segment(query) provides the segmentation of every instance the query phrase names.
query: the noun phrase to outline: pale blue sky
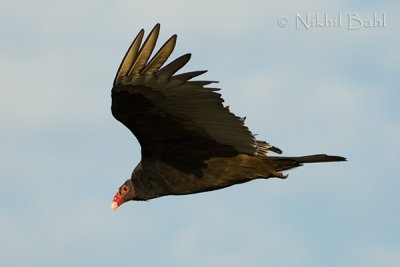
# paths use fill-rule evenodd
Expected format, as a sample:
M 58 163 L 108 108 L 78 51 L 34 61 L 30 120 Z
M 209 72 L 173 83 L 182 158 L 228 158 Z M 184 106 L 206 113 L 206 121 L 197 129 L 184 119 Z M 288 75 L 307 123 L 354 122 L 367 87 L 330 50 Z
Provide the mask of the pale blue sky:
M 219 1 L 67 1 L 20 1 L 2 0 L 0 12 L 0 161 L 0 197 L 3 204 L 0 213 L 0 266 L 59 266 L 216 266 L 316 266 L 398 266 L 400 259 L 400 226 L 398 161 L 400 146 L 399 72 L 400 68 L 399 5 L 397 1 Z M 283 149 L 285 155 L 328 153 L 348 157 L 348 162 L 307 166 L 291 171 L 288 180 L 261 180 L 214 192 L 180 197 L 167 197 L 145 202 L 131 202 L 124 205 L 115 213 L 111 212 L 110 203 L 117 189 L 140 159 L 140 148 L 131 133 L 112 117 L 110 110 L 110 91 L 115 73 L 124 54 L 137 32 L 143 27 L 147 34 L 157 22 L 161 23 L 160 44 L 176 32 L 179 36 L 173 59 L 188 51 L 194 55 L 184 71 L 208 69 L 205 78 L 219 81 L 225 101 L 237 115 L 247 116 L 247 126 L 260 137 Z M 295 28 L 296 16 L 326 14 L 331 18 L 341 14 L 343 21 L 340 27 Z M 349 31 L 346 16 L 354 12 L 364 21 L 386 13 L 386 27 L 365 27 Z M 287 27 L 279 27 L 278 20 L 286 17 Z

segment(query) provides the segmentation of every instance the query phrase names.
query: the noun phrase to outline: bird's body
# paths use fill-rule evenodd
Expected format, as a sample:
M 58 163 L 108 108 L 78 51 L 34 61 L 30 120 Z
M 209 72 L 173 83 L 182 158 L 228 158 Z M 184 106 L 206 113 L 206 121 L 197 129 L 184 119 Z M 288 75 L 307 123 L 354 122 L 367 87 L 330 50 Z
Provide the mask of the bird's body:
M 144 200 L 150 199 L 166 195 L 182 195 L 208 191 L 223 188 L 231 185 L 248 181 L 257 178 L 265 178 L 275 176 L 268 169 L 261 156 L 251 156 L 243 154 L 233 157 L 219 158 L 212 158 L 205 161 L 206 167 L 202 169 L 202 173 L 193 173 L 187 172 L 183 169 L 168 164 L 164 161 L 156 160 L 144 160 L 134 170 L 132 177 L 133 185 L 137 188 L 136 193 L 137 199 Z M 158 176 L 163 173 L 163 176 Z
M 217 88 L 204 87 L 214 82 L 208 81 L 191 81 L 191 79 L 204 73 L 206 71 L 196 71 L 176 75 L 174 74 L 190 60 L 190 54 L 184 55 L 162 67 L 172 52 L 176 41 L 176 35 L 172 36 L 149 61 L 149 59 L 157 40 L 159 29 L 158 23 L 142 45 L 141 42 L 145 32 L 140 31 L 125 56 L 117 73 L 112 91 L 112 112 L 115 118 L 125 125 L 137 137 L 142 149 L 142 159 L 128 180 L 121 186 L 113 201 L 112 208 L 116 209 L 121 204 L 129 200 L 146 200 L 167 195 L 183 195 L 214 190 L 260 178 L 268 178 L 273 177 L 286 178 L 282 171 L 300 166 L 304 163 L 338 161 L 346 160 L 341 157 L 324 155 L 324 154 L 300 157 L 269 157 L 269 150 L 281 154 L 282 151 L 264 141 L 256 140 L 254 136 L 244 124 L 244 118 L 237 117 L 225 106 Z

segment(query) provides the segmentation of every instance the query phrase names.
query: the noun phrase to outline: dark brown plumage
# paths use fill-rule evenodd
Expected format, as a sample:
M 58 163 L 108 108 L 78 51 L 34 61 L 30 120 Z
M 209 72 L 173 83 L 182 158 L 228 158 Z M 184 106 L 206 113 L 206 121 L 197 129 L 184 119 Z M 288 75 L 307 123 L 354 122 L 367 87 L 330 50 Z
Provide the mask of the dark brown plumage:
M 176 42 L 176 35 L 172 36 L 149 61 L 161 29 L 158 23 L 141 46 L 144 30 L 140 31 L 125 56 L 115 77 L 112 92 L 112 115 L 127 127 L 137 137 L 142 149 L 142 159 L 133 172 L 131 178 L 122 185 L 114 198 L 112 205 L 113 210 L 128 200 L 146 200 L 162 196 L 190 194 L 218 189 L 259 178 L 268 178 L 273 177 L 286 178 L 282 171 L 300 166 L 304 163 L 338 161 L 342 161 L 346 159 L 338 156 L 318 155 L 299 157 L 272 157 L 268 155 L 269 150 L 281 154 L 281 150 L 264 141 L 256 140 L 254 136 L 244 124 L 244 119 L 236 116 L 223 106 L 223 100 L 217 88 L 204 87 L 213 81 L 191 81 L 207 71 L 197 71 L 174 75 L 189 61 L 191 54 L 186 54 L 162 67 L 172 52 Z

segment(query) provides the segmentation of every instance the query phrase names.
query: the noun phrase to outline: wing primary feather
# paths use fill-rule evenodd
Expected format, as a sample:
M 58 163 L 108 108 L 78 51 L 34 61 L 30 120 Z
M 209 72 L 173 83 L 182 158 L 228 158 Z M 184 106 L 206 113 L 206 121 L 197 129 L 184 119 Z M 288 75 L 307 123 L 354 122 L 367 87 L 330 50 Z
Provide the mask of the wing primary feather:
M 157 76 L 161 77 L 162 76 L 170 77 L 174 74 L 185 65 L 190 60 L 191 56 L 190 52 L 176 59 L 161 69 L 157 72 Z
M 189 81 L 188 84 L 198 86 L 203 86 L 213 83 L 218 83 L 218 81 Z
M 120 65 L 114 80 L 114 86 L 118 83 L 118 79 L 123 76 L 127 75 L 127 74 L 132 67 L 133 63 L 136 60 L 139 48 L 141 44 L 144 34 L 144 29 L 141 29 L 141 30 L 135 38 L 125 55 Z
M 174 48 L 176 43 L 177 35 L 175 34 L 166 42 L 164 44 L 158 51 L 156 54 L 150 61 L 143 70 L 142 72 L 144 75 L 153 74 L 162 66 L 169 57 L 171 54 Z
M 212 92 L 216 92 L 221 90 L 221 88 L 210 88 L 206 87 L 202 89 L 206 89 Z
M 196 71 L 188 72 L 180 74 L 174 76 L 172 77 L 183 81 L 187 81 L 193 78 L 201 75 L 207 72 L 207 70 L 203 70 L 201 71 Z
M 160 29 L 160 24 L 158 23 L 152 30 L 144 42 L 138 53 L 138 55 L 134 63 L 131 67 L 128 73 L 128 76 L 131 76 L 132 73 L 137 73 L 141 72 L 151 55 L 156 44 Z
M 268 149 L 278 154 L 282 154 L 284 152 L 282 150 L 274 146 L 272 146 Z

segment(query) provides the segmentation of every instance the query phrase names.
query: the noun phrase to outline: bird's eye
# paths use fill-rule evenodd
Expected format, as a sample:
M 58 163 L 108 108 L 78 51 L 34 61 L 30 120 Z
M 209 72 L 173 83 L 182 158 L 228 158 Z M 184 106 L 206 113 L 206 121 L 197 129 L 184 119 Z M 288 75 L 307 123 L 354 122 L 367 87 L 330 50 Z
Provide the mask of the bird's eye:
M 123 193 L 127 193 L 129 190 L 128 186 L 125 185 L 121 187 L 121 192 Z

